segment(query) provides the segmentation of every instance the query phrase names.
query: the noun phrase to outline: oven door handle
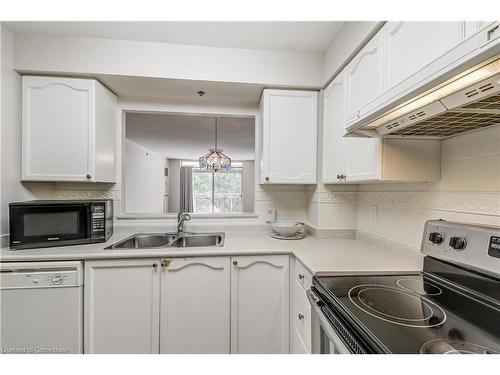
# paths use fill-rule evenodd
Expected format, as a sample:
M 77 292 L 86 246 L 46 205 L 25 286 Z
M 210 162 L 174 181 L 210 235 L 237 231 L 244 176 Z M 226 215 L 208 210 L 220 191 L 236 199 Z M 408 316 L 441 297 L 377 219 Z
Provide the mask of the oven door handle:
M 320 300 L 318 296 L 310 289 L 306 293 L 306 294 L 313 310 L 320 323 L 321 327 L 326 335 L 332 342 L 337 343 L 339 340 L 338 334 L 334 330 L 331 323 L 322 311 L 319 305 Z

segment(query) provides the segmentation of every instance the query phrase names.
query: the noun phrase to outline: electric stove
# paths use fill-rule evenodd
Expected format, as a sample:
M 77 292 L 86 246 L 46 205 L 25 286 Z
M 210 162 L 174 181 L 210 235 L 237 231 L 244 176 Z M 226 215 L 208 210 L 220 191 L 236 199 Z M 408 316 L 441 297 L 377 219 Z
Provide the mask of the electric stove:
M 412 274 L 341 276 L 314 277 L 310 294 L 314 296 L 311 301 L 325 323 L 330 325 L 327 330 L 333 329 L 335 340 L 340 340 L 350 353 L 421 353 L 425 354 L 440 353 L 446 354 L 475 353 L 489 354 L 500 353 L 500 229 L 458 224 L 441 221 L 431 221 L 426 223 L 421 251 L 425 254 L 423 272 Z

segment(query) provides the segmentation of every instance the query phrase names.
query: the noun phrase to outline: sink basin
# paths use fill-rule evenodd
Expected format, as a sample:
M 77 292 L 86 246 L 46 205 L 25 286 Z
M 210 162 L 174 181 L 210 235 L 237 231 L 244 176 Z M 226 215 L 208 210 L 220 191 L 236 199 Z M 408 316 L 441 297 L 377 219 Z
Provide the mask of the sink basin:
M 170 246 L 177 247 L 207 247 L 214 246 L 219 247 L 223 246 L 224 242 L 224 233 L 191 233 L 187 234 L 184 234 L 178 237 Z
M 153 234 L 149 233 L 135 234 L 104 249 L 106 250 L 119 249 L 135 249 L 156 248 L 175 247 L 179 248 L 190 247 L 212 247 L 210 246 L 221 247 L 224 243 L 224 233 L 219 233 L 161 233 Z
M 129 249 L 152 248 L 159 248 L 168 246 L 172 242 L 178 237 L 176 233 L 165 233 L 161 234 L 135 234 L 125 239 L 106 248 L 107 249 Z

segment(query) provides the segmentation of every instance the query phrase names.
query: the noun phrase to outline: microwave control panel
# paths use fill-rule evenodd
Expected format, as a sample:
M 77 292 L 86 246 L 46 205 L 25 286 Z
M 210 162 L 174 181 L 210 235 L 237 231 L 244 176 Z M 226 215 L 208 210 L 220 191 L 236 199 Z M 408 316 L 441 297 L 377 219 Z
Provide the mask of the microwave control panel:
M 95 240 L 105 237 L 105 230 L 106 232 L 105 224 L 106 220 L 105 219 L 105 207 L 104 203 L 98 202 L 100 203 L 93 203 L 91 211 L 91 221 L 92 239 Z

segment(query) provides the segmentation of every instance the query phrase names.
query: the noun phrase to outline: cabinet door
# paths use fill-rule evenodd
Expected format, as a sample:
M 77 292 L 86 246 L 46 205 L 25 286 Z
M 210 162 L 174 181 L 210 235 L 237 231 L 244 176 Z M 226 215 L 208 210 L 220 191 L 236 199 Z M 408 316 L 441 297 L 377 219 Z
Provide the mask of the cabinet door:
M 365 46 L 345 69 L 346 77 L 346 127 L 358 120 L 361 116 L 361 110 L 383 93 L 384 89 L 382 38 L 378 32 L 366 46 Z
M 382 144 L 382 139 L 364 138 L 350 138 L 346 140 L 346 175 L 345 182 L 357 182 L 378 180 L 382 178 L 381 174 L 382 160 L 381 150 Z
M 381 31 L 384 40 L 385 62 L 386 75 L 388 82 L 388 87 L 391 88 L 395 86 L 420 70 L 459 44 L 466 37 L 466 22 L 388 22 Z
M 305 291 L 301 286 L 301 280 L 293 279 L 291 287 L 292 292 L 291 293 L 291 314 L 290 318 L 291 324 L 291 347 L 290 349 L 292 354 L 296 354 L 311 353 L 311 329 L 312 325 L 311 316 L 311 307 Z
M 147 259 L 132 260 L 113 260 L 89 261 L 85 263 L 85 289 L 84 326 L 84 353 L 158 353 L 159 333 L 159 299 L 160 273 L 157 260 Z
M 344 75 L 340 74 L 324 91 L 323 96 L 323 132 L 322 136 L 323 140 L 322 147 L 322 183 L 340 183 L 343 181 L 338 176 L 346 173 L 345 168 L 345 146 L 346 138 L 343 137 L 345 132 L 345 82 Z
M 305 292 L 311 288 L 313 275 L 306 269 L 298 259 L 293 258 L 293 272 L 290 272 L 290 294 L 291 298 L 290 333 L 290 352 L 293 354 L 304 354 L 312 352 L 312 321 L 311 306 Z
M 316 183 L 317 115 L 317 92 L 303 91 L 271 90 L 264 90 L 261 116 L 263 125 L 262 130 L 262 159 L 263 166 L 261 176 L 261 183 L 294 184 L 309 184 Z
M 94 154 L 94 130 L 95 92 L 92 80 L 25 76 L 23 78 L 22 135 L 22 179 L 40 181 L 88 181 L 87 175 L 93 176 Z
M 289 353 L 289 255 L 275 255 L 273 256 L 250 256 L 232 257 L 233 266 L 231 272 L 231 353 L 259 353 L 263 354 L 278 353 Z
M 170 353 L 189 354 L 230 353 L 230 257 L 213 257 L 211 258 L 173 258 L 167 267 L 162 267 L 161 276 L 160 353 Z

